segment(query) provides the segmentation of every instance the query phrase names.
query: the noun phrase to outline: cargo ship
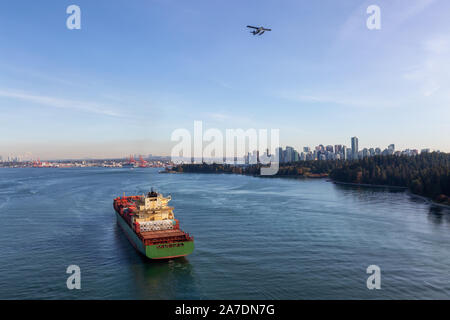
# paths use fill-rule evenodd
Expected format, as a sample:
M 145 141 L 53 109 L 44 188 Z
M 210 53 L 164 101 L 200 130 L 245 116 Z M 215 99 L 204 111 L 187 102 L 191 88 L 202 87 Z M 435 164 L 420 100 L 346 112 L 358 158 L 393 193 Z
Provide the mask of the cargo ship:
M 142 254 L 150 259 L 168 259 L 186 256 L 192 253 L 194 249 L 194 240 L 192 236 L 180 229 L 179 221 L 175 219 L 173 211 L 175 209 L 167 204 L 171 200 L 171 196 L 165 197 L 163 195 L 152 190 L 147 195 L 127 196 L 119 197 L 114 199 L 113 205 L 116 212 L 117 222 L 122 229 L 133 246 Z

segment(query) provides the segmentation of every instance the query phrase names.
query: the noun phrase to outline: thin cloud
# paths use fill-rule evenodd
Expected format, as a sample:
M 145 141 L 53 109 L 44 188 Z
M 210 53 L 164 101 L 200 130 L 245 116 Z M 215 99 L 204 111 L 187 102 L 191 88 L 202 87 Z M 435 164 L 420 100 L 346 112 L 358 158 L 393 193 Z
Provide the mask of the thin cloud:
M 222 121 L 231 119 L 232 117 L 229 115 L 221 113 L 208 113 L 209 117 L 215 120 L 217 120 Z
M 402 76 L 405 80 L 414 82 L 418 84 L 420 93 L 425 97 L 429 97 L 435 95 L 439 92 L 448 98 L 448 88 L 450 84 L 450 64 L 448 60 L 448 52 L 450 52 L 450 37 L 442 35 L 437 35 L 425 41 L 422 46 L 422 51 L 424 55 L 422 63 L 410 68 L 411 69 Z
M 324 104 L 332 104 L 339 105 L 345 107 L 363 107 L 372 108 L 393 107 L 402 105 L 393 101 L 395 100 L 383 100 L 379 98 L 366 96 L 361 96 L 357 97 L 353 94 L 346 95 L 345 97 L 341 95 L 337 94 L 327 93 L 316 93 L 312 95 L 308 95 L 300 93 L 293 91 L 283 91 L 277 95 L 279 98 L 290 101 L 303 103 Z
M 90 113 L 97 114 L 114 117 L 121 117 L 121 114 L 113 110 L 106 108 L 102 105 L 97 103 L 79 101 L 54 97 L 31 94 L 23 92 L 6 89 L 0 89 L 0 97 L 8 98 L 31 102 L 37 104 L 49 107 L 63 109 L 68 109 L 77 110 Z

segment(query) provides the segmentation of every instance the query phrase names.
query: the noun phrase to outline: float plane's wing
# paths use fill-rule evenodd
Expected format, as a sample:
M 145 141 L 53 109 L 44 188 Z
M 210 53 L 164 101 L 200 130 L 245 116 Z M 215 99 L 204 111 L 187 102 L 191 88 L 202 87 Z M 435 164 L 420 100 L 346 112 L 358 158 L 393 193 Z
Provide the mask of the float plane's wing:
M 271 31 L 271 29 L 267 29 L 263 27 L 257 27 L 248 25 L 247 28 L 254 29 L 256 29 L 250 32 L 254 35 L 261 35 L 266 31 Z

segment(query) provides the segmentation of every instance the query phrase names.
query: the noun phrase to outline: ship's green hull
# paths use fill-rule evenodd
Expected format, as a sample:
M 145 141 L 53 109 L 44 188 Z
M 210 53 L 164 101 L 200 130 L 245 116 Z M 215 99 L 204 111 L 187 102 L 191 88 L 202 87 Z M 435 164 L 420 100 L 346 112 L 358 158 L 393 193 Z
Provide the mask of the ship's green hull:
M 188 255 L 192 253 L 194 249 L 194 241 L 178 242 L 164 244 L 148 245 L 144 244 L 121 216 L 116 212 L 117 221 L 119 225 L 126 235 L 129 240 L 138 251 L 145 256 L 150 259 L 164 259 L 175 258 L 184 256 Z

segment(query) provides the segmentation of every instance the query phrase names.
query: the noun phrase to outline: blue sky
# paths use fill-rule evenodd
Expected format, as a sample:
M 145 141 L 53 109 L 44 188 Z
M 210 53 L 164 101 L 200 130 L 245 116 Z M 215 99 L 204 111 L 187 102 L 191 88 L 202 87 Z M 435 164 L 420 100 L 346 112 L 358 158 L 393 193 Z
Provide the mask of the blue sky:
M 101 157 L 123 156 L 130 153 L 171 154 L 170 134 L 177 128 L 193 129 L 193 120 L 202 120 L 205 128 L 280 129 L 281 144 L 299 148 L 324 144 L 350 144 L 350 136 L 358 136 L 362 147 L 383 147 L 395 142 L 397 148 L 429 148 L 450 151 L 450 22 L 450 2 L 445 0 L 377 0 L 259 1 L 171 0 L 96 1 L 66 0 L 42 1 L 10 0 L 0 2 L 0 155 L 16 154 L 42 158 Z M 366 28 L 366 8 L 372 4 L 380 5 L 382 29 L 374 31 Z M 66 8 L 72 4 L 80 6 L 82 15 L 81 30 L 68 30 Z M 271 27 L 274 31 L 254 38 L 245 28 L 247 24 Z

